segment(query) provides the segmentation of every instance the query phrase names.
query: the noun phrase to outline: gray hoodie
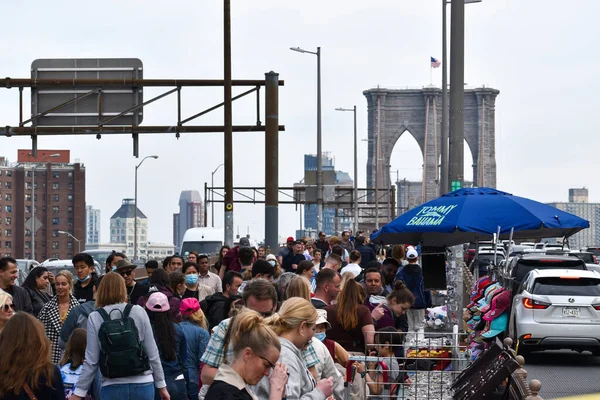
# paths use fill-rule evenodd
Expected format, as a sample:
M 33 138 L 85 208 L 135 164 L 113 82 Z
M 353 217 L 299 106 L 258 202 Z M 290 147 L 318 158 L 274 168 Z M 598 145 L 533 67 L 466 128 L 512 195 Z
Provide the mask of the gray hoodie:
M 320 390 L 316 388 L 316 383 L 312 375 L 306 367 L 304 359 L 301 352 L 294 344 L 280 336 L 281 350 L 279 361 L 287 366 L 289 375 L 288 382 L 286 388 L 286 398 L 289 400 L 325 400 L 325 396 Z M 268 377 L 263 377 L 261 381 L 251 389 L 260 400 L 268 400 L 270 393 L 270 385 Z

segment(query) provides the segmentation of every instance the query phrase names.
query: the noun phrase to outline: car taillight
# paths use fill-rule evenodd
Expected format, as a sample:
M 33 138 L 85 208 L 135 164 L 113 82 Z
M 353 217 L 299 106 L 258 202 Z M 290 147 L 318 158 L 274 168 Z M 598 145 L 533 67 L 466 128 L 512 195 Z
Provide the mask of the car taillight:
M 577 280 L 581 278 L 578 276 L 560 276 L 560 279 L 562 279 Z
M 593 262 L 594 264 L 598 264 L 598 260 L 596 256 L 594 254 L 593 258 Z
M 595 310 L 599 310 L 600 312 L 600 304 L 596 304 L 592 305 Z
M 550 304 L 543 302 L 527 298 L 523 298 L 523 306 L 527 309 L 547 309 L 550 305 Z

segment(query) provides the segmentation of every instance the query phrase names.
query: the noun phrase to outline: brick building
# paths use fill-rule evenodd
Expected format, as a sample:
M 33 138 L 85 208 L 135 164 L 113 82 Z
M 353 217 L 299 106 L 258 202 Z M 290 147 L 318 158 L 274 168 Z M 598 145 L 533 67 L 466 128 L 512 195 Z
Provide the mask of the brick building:
M 35 257 L 39 262 L 49 258 L 67 259 L 77 253 L 78 245 L 71 237 L 58 231 L 68 232 L 80 241 L 81 249 L 85 248 L 86 233 L 85 184 L 85 167 L 80 162 L 70 163 L 70 150 L 38 150 L 38 158 L 31 158 L 29 150 L 19 150 L 17 163 L 10 163 L 5 157 L 0 157 L 0 255 L 18 258 L 32 258 L 32 195 L 33 173 L 35 167 L 35 188 L 33 189 L 35 198 Z M 51 156 L 59 153 L 58 157 Z

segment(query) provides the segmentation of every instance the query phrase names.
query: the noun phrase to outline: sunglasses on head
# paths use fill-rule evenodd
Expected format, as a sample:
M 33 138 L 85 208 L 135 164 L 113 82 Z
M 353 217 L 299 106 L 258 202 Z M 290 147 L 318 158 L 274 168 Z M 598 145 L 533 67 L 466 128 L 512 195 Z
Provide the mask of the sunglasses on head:
M 10 311 L 8 310 L 10 309 L 14 311 L 15 307 L 14 304 L 9 304 L 11 305 L 6 304 L 2 307 L 2 311 L 6 312 Z

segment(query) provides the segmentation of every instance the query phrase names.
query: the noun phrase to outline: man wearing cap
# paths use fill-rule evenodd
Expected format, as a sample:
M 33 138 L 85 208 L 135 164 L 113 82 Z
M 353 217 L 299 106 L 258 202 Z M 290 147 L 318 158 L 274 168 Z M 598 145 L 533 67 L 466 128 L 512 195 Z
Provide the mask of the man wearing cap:
M 303 253 L 303 246 L 301 241 L 297 241 L 293 243 L 293 248 L 292 253 L 288 254 L 287 256 L 283 258 L 282 268 L 287 272 L 294 272 L 297 268 L 298 264 L 302 261 L 306 260 L 306 259 Z
M 414 331 L 423 324 L 425 314 L 425 310 L 427 306 L 425 295 L 423 276 L 422 270 L 418 263 L 419 257 L 418 253 L 414 247 L 408 247 L 406 254 L 408 264 L 399 270 L 396 278 L 402 280 L 409 290 L 413 293 L 415 300 L 412 307 L 407 312 L 409 331 Z
M 116 272 L 124 278 L 126 284 L 126 288 L 128 297 L 128 302 L 131 304 L 137 304 L 139 298 L 148 294 L 149 290 L 148 286 L 140 284 L 135 281 L 135 273 L 136 265 L 131 263 L 127 259 L 123 259 L 117 262 L 116 267 L 117 267 Z
M 240 238 L 238 246 L 231 248 L 226 254 L 223 259 L 220 274 L 222 273 L 224 275 L 225 272 L 230 270 L 232 271 L 241 272 L 242 266 L 240 262 L 239 255 L 239 249 L 245 247 L 250 248 L 250 243 L 247 237 Z
M 341 399 L 345 398 L 344 393 L 344 380 L 341 374 L 335 365 L 335 362 L 330 351 L 322 341 L 322 335 L 320 339 L 316 337 L 311 341 L 311 343 L 319 359 L 320 363 L 315 366 L 317 377 L 317 379 L 325 379 L 333 376 L 334 390 L 334 397 L 337 399 Z M 331 324 L 327 320 L 327 310 L 317 309 L 318 318 L 315 324 L 317 326 L 324 324 L 327 330 L 331 328 Z M 334 355 L 335 353 L 335 346 L 334 348 Z
M 284 247 L 280 248 L 277 254 L 277 259 L 280 265 L 282 265 L 285 258 L 291 254 L 293 254 L 293 251 L 294 245 L 296 241 L 293 236 L 292 238 L 291 236 L 287 238 L 286 243 L 286 247 Z

